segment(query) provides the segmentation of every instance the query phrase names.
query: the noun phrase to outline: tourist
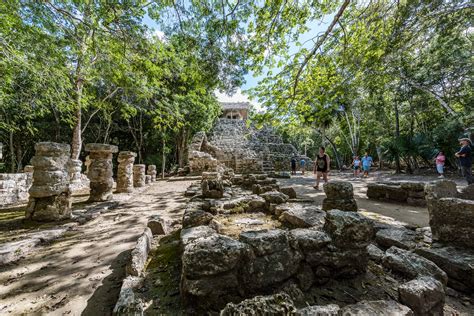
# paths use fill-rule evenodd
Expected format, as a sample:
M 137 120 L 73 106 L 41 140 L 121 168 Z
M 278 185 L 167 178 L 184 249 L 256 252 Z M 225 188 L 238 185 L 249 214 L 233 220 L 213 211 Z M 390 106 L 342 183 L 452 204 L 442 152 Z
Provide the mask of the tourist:
M 294 155 L 291 160 L 291 171 L 292 169 L 291 173 L 292 175 L 296 175 L 296 158 Z
M 445 161 L 446 159 L 444 154 L 443 151 L 440 151 L 436 157 L 435 160 L 436 168 L 439 175 L 438 179 L 439 178 L 444 178 L 444 167 Z
M 368 177 L 369 175 L 370 169 L 372 165 L 373 161 L 372 157 L 368 155 L 367 151 L 364 155 L 363 159 L 362 157 L 363 176 L 364 177 Z
M 355 177 L 359 176 L 360 172 L 360 169 L 361 161 L 359 157 L 359 156 L 356 155 L 353 160 L 352 165 L 354 171 L 354 175 Z
M 325 153 L 325 148 L 321 146 L 319 149 L 319 152 L 315 159 L 315 161 L 313 171 L 316 175 L 316 185 L 313 187 L 317 190 L 319 190 L 319 184 L 321 176 L 322 176 L 325 183 L 329 182 L 328 181 L 328 174 L 330 170 L 330 160 L 329 156 Z
M 301 158 L 300 161 L 300 169 L 302 173 L 303 176 L 305 174 L 306 160 L 304 158 Z
M 454 155 L 459 158 L 460 165 L 462 174 L 464 178 L 465 178 L 469 185 L 474 183 L 474 179 L 472 175 L 472 151 L 470 146 L 471 142 L 469 138 L 461 138 L 459 140 L 461 147 L 459 151 Z

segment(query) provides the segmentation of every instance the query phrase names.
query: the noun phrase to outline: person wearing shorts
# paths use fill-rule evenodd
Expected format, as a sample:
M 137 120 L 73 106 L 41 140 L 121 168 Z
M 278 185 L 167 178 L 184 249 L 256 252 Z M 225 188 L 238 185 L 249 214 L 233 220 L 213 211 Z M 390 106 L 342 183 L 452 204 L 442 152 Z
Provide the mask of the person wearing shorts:
M 360 173 L 361 161 L 359 157 L 360 156 L 355 156 L 353 161 L 352 164 L 354 172 L 354 176 L 357 177 Z
M 313 187 L 317 190 L 319 190 L 319 186 L 320 178 L 323 177 L 324 182 L 327 183 L 328 181 L 328 175 L 330 168 L 330 160 L 329 156 L 325 153 L 325 148 L 321 146 L 319 149 L 319 152 L 315 159 L 313 172 L 316 174 L 316 185 Z
M 369 175 L 370 169 L 372 165 L 373 160 L 371 156 L 369 156 L 367 152 L 366 152 L 364 156 L 361 160 L 362 161 L 363 177 L 368 177 Z
M 301 158 L 300 161 L 300 169 L 302 173 L 303 176 L 305 174 L 306 160 L 304 158 Z

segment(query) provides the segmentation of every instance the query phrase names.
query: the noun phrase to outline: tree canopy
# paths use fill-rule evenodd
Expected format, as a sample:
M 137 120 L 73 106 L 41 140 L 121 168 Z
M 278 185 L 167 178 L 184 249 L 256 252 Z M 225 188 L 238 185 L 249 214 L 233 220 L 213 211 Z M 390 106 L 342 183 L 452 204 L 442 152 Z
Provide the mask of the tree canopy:
M 136 151 L 140 162 L 160 164 L 165 156 L 169 166 L 186 164 L 186 148 L 194 132 L 210 129 L 220 110 L 215 94 L 216 90 L 232 92 L 243 84 L 247 73 L 262 79 L 249 92 L 264 109 L 254 119 L 277 127 L 287 139 L 311 155 L 321 143 L 329 145 L 340 165 L 347 163 L 351 156 L 367 150 L 396 165 L 397 169 L 406 166 L 409 171 L 430 160 L 437 149 L 452 154 L 456 138 L 474 127 L 473 72 L 473 5 L 468 1 L 360 1 L 251 1 L 247 0 L 99 1 L 42 1 L 8 0 L 0 3 L 0 142 L 3 142 L 9 171 L 20 170 L 32 155 L 34 142 L 47 140 L 72 143 L 72 158 L 83 157 L 82 144 L 86 142 L 112 142 L 122 149 Z M 153 21 L 165 36 L 158 36 L 146 21 Z

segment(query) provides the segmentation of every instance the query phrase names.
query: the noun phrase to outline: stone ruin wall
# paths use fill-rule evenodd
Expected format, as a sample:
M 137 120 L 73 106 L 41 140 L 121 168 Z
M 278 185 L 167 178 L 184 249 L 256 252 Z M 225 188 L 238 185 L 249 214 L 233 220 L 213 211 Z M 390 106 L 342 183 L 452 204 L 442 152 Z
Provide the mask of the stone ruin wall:
M 235 173 L 253 173 L 277 171 L 288 171 L 290 168 L 290 163 L 291 157 L 295 154 L 299 157 L 301 157 L 295 147 L 291 144 L 284 143 L 281 138 L 277 135 L 273 129 L 266 127 L 259 130 L 252 126 L 248 127 L 246 121 L 224 118 L 219 118 L 208 138 L 204 132 L 200 132 L 195 135 L 189 147 L 189 155 L 188 157 L 190 169 L 192 174 L 200 174 L 203 172 L 213 172 L 217 171 L 220 165 L 233 169 Z M 307 169 L 311 168 L 311 160 L 308 159 Z M 264 165 L 268 165 L 271 170 L 264 170 Z
M 28 191 L 31 186 L 32 180 L 32 172 L 27 172 L 23 173 L 6 173 L 0 174 L 0 206 L 4 206 L 20 204 L 28 202 L 29 195 Z

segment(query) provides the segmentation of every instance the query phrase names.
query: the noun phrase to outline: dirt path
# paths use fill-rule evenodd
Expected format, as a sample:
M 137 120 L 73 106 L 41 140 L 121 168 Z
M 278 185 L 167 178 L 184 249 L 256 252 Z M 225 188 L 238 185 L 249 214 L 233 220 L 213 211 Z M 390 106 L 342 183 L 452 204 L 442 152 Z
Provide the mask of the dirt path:
M 417 207 L 408 205 L 404 205 L 373 200 L 369 200 L 366 195 L 368 183 L 380 180 L 387 181 L 397 180 L 410 181 L 422 181 L 427 182 L 436 180 L 436 177 L 424 176 L 395 176 L 385 173 L 374 173 L 370 178 L 366 179 L 354 178 L 351 173 L 341 173 L 335 172 L 330 175 L 330 180 L 339 180 L 348 181 L 352 183 L 354 187 L 354 194 L 360 210 L 370 217 L 376 218 L 381 221 L 393 224 L 401 223 L 413 225 L 422 227 L 429 226 L 429 215 L 427 209 L 423 207 Z M 280 185 L 290 185 L 294 187 L 298 195 L 308 198 L 314 199 L 318 204 L 322 204 L 325 195 L 321 184 L 319 192 L 313 188 L 315 181 L 313 176 L 308 174 L 304 176 L 300 174 L 289 179 L 279 179 Z M 463 183 L 459 180 L 457 180 L 459 186 Z
M 117 208 L 77 228 L 66 236 L 49 245 L 37 249 L 35 253 L 16 264 L 0 268 L 0 315 L 15 315 L 22 314 L 81 315 L 106 315 L 110 314 L 117 299 L 124 273 L 124 267 L 131 248 L 135 245 L 138 235 L 142 233 L 149 215 L 159 213 L 173 219 L 180 219 L 183 211 L 182 205 L 186 201 L 182 193 L 191 184 L 190 180 L 180 182 L 159 182 L 155 183 L 142 192 L 135 195 L 127 201 L 122 201 Z

